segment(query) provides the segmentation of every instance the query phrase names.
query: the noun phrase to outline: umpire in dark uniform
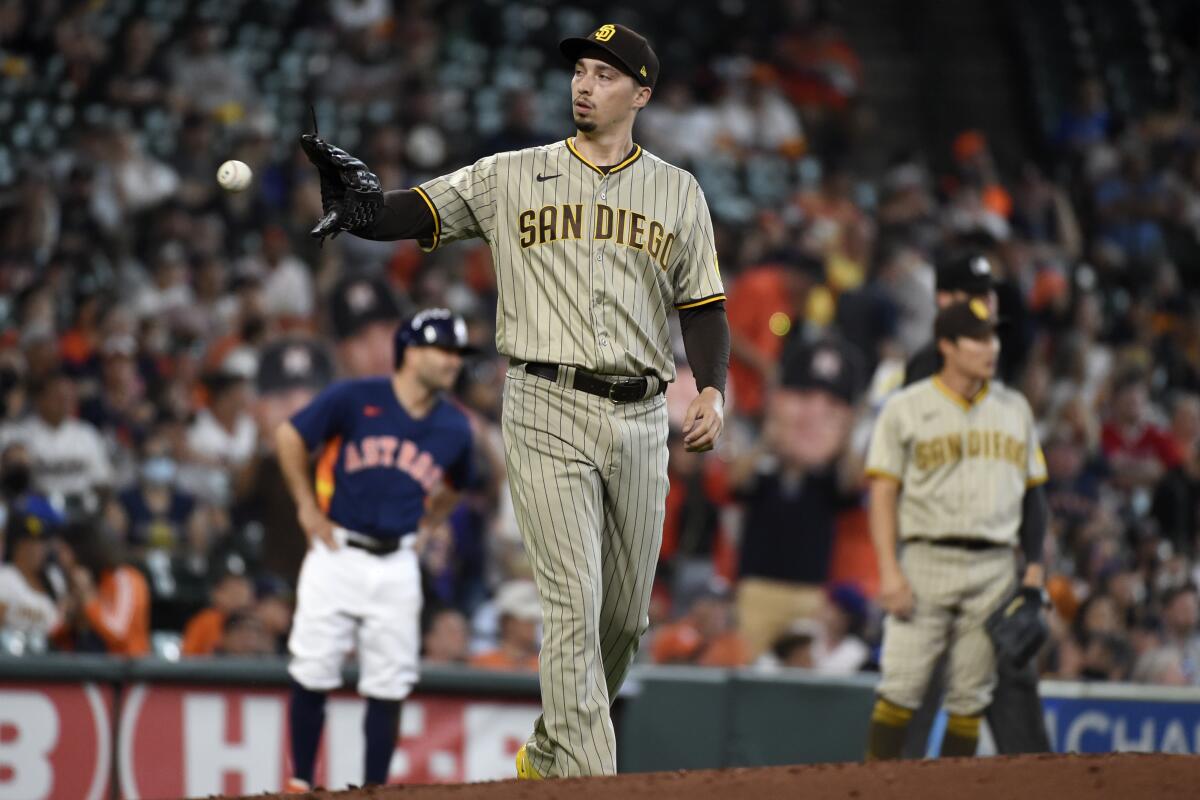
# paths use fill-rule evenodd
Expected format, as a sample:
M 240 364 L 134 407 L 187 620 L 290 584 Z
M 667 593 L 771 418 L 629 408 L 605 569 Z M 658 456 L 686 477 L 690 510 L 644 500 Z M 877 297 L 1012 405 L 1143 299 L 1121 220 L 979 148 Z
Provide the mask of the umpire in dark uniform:
M 240 527 L 252 525 L 262 530 L 260 554 L 262 568 L 283 579 L 294 590 L 307 548 L 307 541 L 297 519 L 294 502 L 288 490 L 275 453 L 273 440 L 265 435 L 246 475 L 235 510 L 235 521 Z M 254 406 L 259 432 L 273 432 L 281 422 L 291 417 L 333 381 L 335 372 L 333 360 L 323 343 L 309 338 L 289 337 L 276 340 L 264 348 L 260 355 L 256 380 L 258 398 Z
M 1002 343 L 996 375 L 1006 382 L 1015 381 L 1023 364 L 1019 319 L 1025 315 L 1018 293 L 1013 299 L 1007 286 L 996 280 L 991 260 L 980 250 L 965 250 L 948 257 L 938 265 L 936 277 L 936 301 L 939 309 L 958 302 L 980 299 L 1005 322 L 999 333 Z M 1050 748 L 1037 687 L 1038 679 L 1035 662 L 1016 668 L 1001 659 L 998 665 L 998 681 L 986 717 L 998 751 L 1003 754 L 1049 752 Z M 925 755 L 929 732 L 940 705 L 945 683 L 946 661 L 944 657 L 938 663 L 923 702 L 910 723 L 904 750 L 904 757 L 920 758 Z M 906 366 L 905 386 L 934 375 L 941 369 L 941 357 L 934 340 L 911 356 Z
M 997 278 L 994 261 L 983 251 L 972 248 L 956 251 L 938 263 L 936 274 L 936 305 L 939 310 L 953 303 L 966 302 L 975 299 L 983 300 L 991 312 L 1002 321 L 998 334 L 1002 340 L 996 377 L 1010 385 L 1016 381 L 1024 364 L 1023 354 L 1028 350 L 1024 343 L 1026 309 L 1019 288 Z M 905 385 L 933 376 L 941 369 L 941 357 L 935 341 L 931 340 L 911 357 L 906 366 Z

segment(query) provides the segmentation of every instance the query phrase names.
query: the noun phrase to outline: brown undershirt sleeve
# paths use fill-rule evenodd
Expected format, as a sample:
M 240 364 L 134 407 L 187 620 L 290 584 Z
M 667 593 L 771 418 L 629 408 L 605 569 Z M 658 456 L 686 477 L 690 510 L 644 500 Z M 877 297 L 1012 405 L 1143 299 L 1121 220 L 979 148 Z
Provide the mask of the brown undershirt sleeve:
M 384 194 L 385 204 L 372 228 L 355 233 L 362 238 L 377 241 L 388 241 L 404 239 L 431 240 L 435 232 L 435 223 L 433 215 L 427 203 L 416 190 L 390 190 Z
M 717 388 L 724 397 L 730 350 L 730 332 L 723 301 L 719 301 L 679 311 L 680 323 L 687 357 L 695 378 L 697 389 L 701 390 L 709 386 Z

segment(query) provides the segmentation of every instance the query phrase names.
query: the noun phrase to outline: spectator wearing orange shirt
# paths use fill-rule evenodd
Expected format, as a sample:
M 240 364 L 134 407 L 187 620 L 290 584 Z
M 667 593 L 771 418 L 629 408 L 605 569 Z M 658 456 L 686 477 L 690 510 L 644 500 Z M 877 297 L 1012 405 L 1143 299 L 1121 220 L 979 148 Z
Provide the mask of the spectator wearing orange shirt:
M 72 590 L 82 611 L 76 622 L 74 645 L 80 650 L 102 649 L 110 654 L 131 657 L 145 656 L 150 652 L 150 593 L 148 583 L 140 571 L 122 562 L 115 543 L 108 539 L 99 530 L 87 529 L 74 541 L 74 556 L 70 547 L 59 548 L 59 558 L 70 577 Z
M 722 582 L 714 582 L 695 601 L 682 619 L 660 630 L 653 640 L 652 653 L 654 662 L 660 664 L 689 664 L 714 667 L 736 667 L 749 664 L 752 658 L 750 649 L 734 627 L 732 595 Z
M 862 85 L 863 69 L 861 60 L 843 33 L 826 17 L 819 4 L 784 4 L 782 12 L 787 22 L 780 21 L 779 30 L 783 32 L 774 43 L 774 50 L 785 71 L 785 88 L 791 100 L 810 114 L 821 120 L 830 115 L 820 113 L 822 109 L 843 113 L 848 110 Z
M 101 337 L 100 322 L 103 315 L 104 297 L 97 293 L 83 298 L 75 312 L 75 324 L 59 338 L 59 347 L 64 366 L 74 373 L 82 371 L 93 358 L 99 346 Z M 73 169 L 71 176 L 73 180 L 79 173 Z
M 539 624 L 541 620 L 541 611 L 535 585 L 530 581 L 518 580 L 504 583 L 496 594 L 495 604 L 499 617 L 499 640 L 497 648 L 478 654 L 470 659 L 470 665 L 481 669 L 511 671 L 537 671 L 540 642 Z
M 254 594 L 252 585 L 244 575 L 228 572 L 213 585 L 210 594 L 210 606 L 194 615 L 185 628 L 181 651 L 184 657 L 206 656 L 215 654 L 220 646 L 227 617 L 231 614 L 250 610 L 254 604 Z
M 978 189 L 983 207 L 1000 219 L 1007 219 L 1012 215 L 1013 203 L 1012 198 L 1000 179 L 998 173 L 990 146 L 985 135 L 977 130 L 966 130 L 959 133 L 953 141 L 952 150 L 958 173 L 961 181 Z
M 824 280 L 824 265 L 813 257 L 797 252 L 788 256 L 787 260 L 750 267 L 739 275 L 729 287 L 726 311 L 731 333 L 731 353 L 729 377 L 738 412 L 754 419 L 762 414 L 766 388 L 775 380 L 779 361 L 790 333 L 803 324 L 810 290 Z
M 223 656 L 240 657 L 257 657 L 274 655 L 278 653 L 275 639 L 258 614 L 252 608 L 234 612 L 223 619 L 222 634 L 216 653 Z

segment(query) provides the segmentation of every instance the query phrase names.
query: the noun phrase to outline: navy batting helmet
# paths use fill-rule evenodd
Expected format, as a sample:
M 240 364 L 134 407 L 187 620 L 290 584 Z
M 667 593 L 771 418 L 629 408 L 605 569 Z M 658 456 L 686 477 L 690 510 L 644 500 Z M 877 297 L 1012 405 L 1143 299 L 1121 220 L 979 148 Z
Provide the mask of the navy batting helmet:
M 444 308 L 434 308 L 422 311 L 400 325 L 394 336 L 394 364 L 397 369 L 402 365 L 405 348 L 412 346 L 430 346 L 453 350 L 465 354 L 474 353 L 476 349 L 468 344 L 466 323 L 462 317 Z

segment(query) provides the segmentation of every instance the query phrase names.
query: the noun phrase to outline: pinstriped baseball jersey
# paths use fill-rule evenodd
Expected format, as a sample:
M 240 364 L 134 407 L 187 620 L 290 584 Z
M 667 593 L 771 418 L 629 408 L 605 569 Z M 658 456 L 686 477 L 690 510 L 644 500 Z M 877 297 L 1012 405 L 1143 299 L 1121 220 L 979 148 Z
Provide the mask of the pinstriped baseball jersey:
M 1016 546 L 1025 489 L 1046 481 L 1046 467 L 1030 407 L 1022 394 L 997 383 L 989 384 L 969 403 L 950 390 L 937 376 L 918 382 L 892 396 L 884 406 L 873 433 L 867 461 L 867 475 L 891 477 L 903 484 L 898 507 L 899 538 L 973 537 Z
M 672 307 L 683 309 L 724 299 L 707 202 L 693 175 L 635 147 L 627 159 L 605 171 L 582 156 L 571 141 L 493 155 L 417 187 L 436 218 L 433 240 L 420 243 L 428 249 L 459 239 L 481 237 L 491 246 L 499 296 L 496 341 L 498 352 L 520 360 L 566 364 L 603 374 L 630 376 L 653 375 L 668 381 L 676 377 L 667 321 Z

